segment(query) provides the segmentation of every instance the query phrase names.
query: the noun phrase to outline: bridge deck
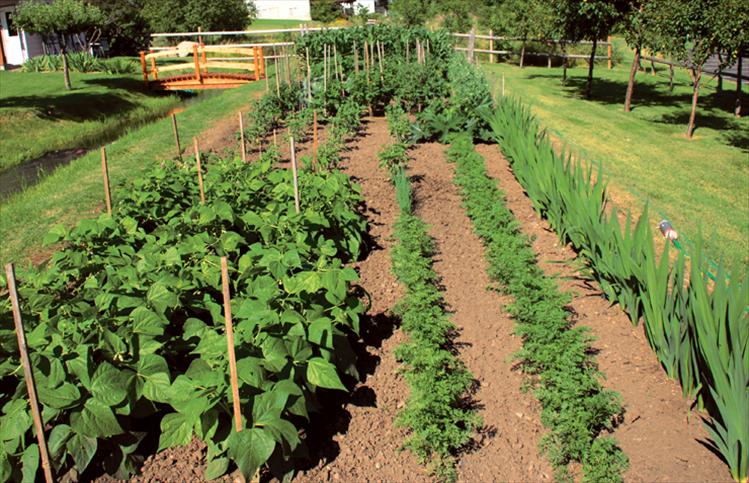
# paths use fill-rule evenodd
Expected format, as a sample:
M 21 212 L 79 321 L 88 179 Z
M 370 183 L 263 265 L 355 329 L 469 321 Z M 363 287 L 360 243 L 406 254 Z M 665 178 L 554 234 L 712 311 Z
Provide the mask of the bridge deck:
M 189 74 L 165 77 L 149 81 L 149 88 L 157 90 L 190 90 L 221 89 L 237 87 L 256 80 L 256 76 L 252 74 L 222 73 L 217 72 L 203 73 L 199 79 L 194 73 Z

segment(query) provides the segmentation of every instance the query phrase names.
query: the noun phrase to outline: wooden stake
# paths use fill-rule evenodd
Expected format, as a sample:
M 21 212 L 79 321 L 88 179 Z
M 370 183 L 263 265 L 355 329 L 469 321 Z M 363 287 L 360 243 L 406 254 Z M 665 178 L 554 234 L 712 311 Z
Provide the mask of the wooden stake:
M 277 136 L 277 132 L 275 128 L 273 130 L 273 140 L 274 146 L 278 147 Z
M 171 117 L 174 137 L 175 137 L 175 141 L 178 160 L 182 161 L 180 141 L 178 127 L 176 118 L 176 114 L 172 113 Z
M 107 157 L 105 147 L 101 147 L 101 152 L 102 172 L 104 183 L 105 199 L 107 212 L 111 217 L 112 213 L 111 194 L 110 190 L 108 172 Z
M 381 53 L 382 46 L 380 42 L 378 40 L 377 45 L 377 49 L 379 65 L 380 79 L 381 82 L 383 82 L 383 72 L 384 74 L 383 64 L 382 51 Z
M 608 43 L 607 48 L 607 53 L 608 69 L 611 70 L 612 68 L 613 51 L 612 40 L 612 36 L 609 35 L 607 39 Z
M 245 134 L 243 124 L 243 118 L 241 110 L 238 114 L 239 121 L 240 137 L 240 144 L 241 160 L 246 163 L 246 153 Z
M 203 181 L 202 174 L 201 160 L 200 155 L 199 146 L 197 138 L 193 138 L 194 150 L 197 168 L 201 204 L 205 204 L 205 197 Z
M 277 57 L 275 60 L 274 58 L 275 76 L 277 96 L 278 97 L 280 97 L 280 62 L 279 64 Z
M 8 291 L 12 307 L 12 311 L 19 350 L 24 372 L 24 376 L 29 398 L 41 460 L 44 476 L 47 483 L 53 483 L 52 471 L 49 460 L 47 445 L 43 429 L 43 423 L 39 408 L 33 374 L 26 344 L 26 340 L 16 288 L 14 265 L 11 263 L 5 266 Z
M 308 102 L 312 102 L 311 81 L 311 69 L 310 60 L 309 49 L 307 46 L 306 51 L 307 74 L 307 84 L 308 98 Z
M 231 306 L 231 298 L 228 273 L 228 263 L 226 257 L 221 257 L 221 264 L 222 286 L 226 329 L 227 345 L 227 350 L 229 359 L 230 371 L 230 378 L 232 393 L 235 430 L 239 433 L 242 429 L 242 424 L 238 386 L 238 380 L 235 351 Z
M 489 34 L 490 37 L 489 42 L 489 50 L 494 51 L 494 45 L 493 30 L 490 29 Z M 490 63 L 496 63 L 496 54 L 490 52 L 489 57 Z
M 296 159 L 295 147 L 295 143 L 294 138 L 290 135 L 290 143 L 291 161 L 292 167 L 293 183 L 295 202 L 295 209 L 297 214 L 301 213 L 300 212 L 300 205 L 298 183 L 298 175 Z
M 328 71 L 329 71 L 328 64 L 328 46 L 326 43 L 324 46 L 324 58 L 323 56 L 324 64 L 324 76 L 323 74 L 324 80 L 324 93 L 327 93 Z
M 356 42 L 354 42 L 353 51 L 354 49 L 354 65 L 355 73 L 358 74 L 360 69 L 359 68 L 359 61 L 358 48 Z
M 318 140 L 318 121 L 317 112 L 315 109 L 313 112 L 313 166 L 316 166 L 317 162 Z
M 287 85 L 291 86 L 291 67 L 290 56 L 286 47 L 284 47 L 284 59 L 286 66 L 286 72 L 285 70 L 286 75 Z

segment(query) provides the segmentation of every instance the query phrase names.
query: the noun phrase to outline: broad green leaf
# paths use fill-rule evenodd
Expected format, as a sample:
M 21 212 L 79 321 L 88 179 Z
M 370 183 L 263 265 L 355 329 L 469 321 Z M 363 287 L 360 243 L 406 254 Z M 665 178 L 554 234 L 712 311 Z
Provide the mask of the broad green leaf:
M 38 385 L 38 391 L 39 401 L 45 405 L 55 409 L 65 409 L 74 406 L 80 398 L 80 393 L 77 387 L 67 382 L 55 389 L 50 389 L 42 385 Z
M 67 442 L 73 435 L 71 428 L 65 424 L 57 424 L 50 432 L 48 438 L 48 446 L 50 457 L 53 461 L 60 463 L 62 458 L 63 458 Z
M 67 451 L 72 457 L 75 463 L 76 470 L 81 473 L 87 468 L 96 452 L 98 444 L 97 439 L 74 433 L 67 442 Z
M 86 401 L 82 413 L 73 413 L 71 416 L 71 426 L 76 433 L 94 438 L 114 436 L 123 432 L 111 408 L 105 405 L 96 399 L 93 398 Z
M 147 300 L 156 311 L 160 313 L 164 313 L 168 309 L 179 305 L 179 298 L 175 293 L 171 291 L 167 285 L 161 282 L 157 282 L 149 288 L 147 295 Z
M 161 433 L 159 440 L 159 451 L 168 448 L 178 446 L 183 446 L 189 444 L 192 438 L 193 430 L 193 423 L 187 419 L 187 417 L 179 413 L 171 413 L 163 417 L 160 425 Z
M 44 246 L 56 243 L 64 239 L 66 235 L 66 228 L 62 225 L 54 225 L 43 238 L 42 242 Z
M 245 357 L 237 361 L 237 374 L 239 379 L 243 382 L 255 388 L 260 388 L 265 380 L 262 365 L 262 360 L 254 357 Z
M 97 400 L 106 406 L 116 406 L 126 398 L 132 378 L 132 373 L 128 370 L 117 369 L 106 361 L 99 364 L 94 373 L 89 390 Z
M 219 457 L 212 460 L 208 462 L 204 475 L 205 480 L 213 480 L 218 478 L 222 476 L 227 472 L 229 465 L 229 459 L 225 457 Z
M 40 458 L 38 445 L 36 443 L 29 445 L 23 453 L 21 460 L 22 466 L 22 483 L 34 483 L 36 480 L 37 473 L 40 467 L 39 462 Z
M 141 306 L 134 309 L 131 315 L 133 321 L 132 330 L 135 333 L 151 336 L 159 336 L 163 335 L 167 322 L 163 317 L 143 306 Z
M 252 478 L 260 467 L 266 462 L 273 452 L 276 444 L 271 434 L 260 428 L 253 428 L 231 433 L 228 442 L 228 454 L 235 462 L 242 473 L 247 478 Z
M 307 364 L 307 378 L 309 382 L 317 386 L 325 388 L 334 389 L 347 390 L 341 381 L 337 373 L 336 367 L 331 363 L 319 357 L 316 357 L 309 360 Z

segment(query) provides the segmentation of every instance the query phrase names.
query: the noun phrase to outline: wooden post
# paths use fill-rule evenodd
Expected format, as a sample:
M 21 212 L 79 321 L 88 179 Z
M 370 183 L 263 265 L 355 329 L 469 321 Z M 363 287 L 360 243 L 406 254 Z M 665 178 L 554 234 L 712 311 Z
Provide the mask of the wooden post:
M 469 35 L 469 42 L 468 47 L 469 59 L 471 63 L 475 63 L 475 37 L 476 33 L 475 31 L 475 27 L 472 27 L 472 28 Z
M 203 80 L 200 67 L 200 61 L 198 55 L 198 47 L 197 45 L 193 45 L 193 56 L 195 68 L 196 81 L 197 79 L 202 85 L 203 81 Z
M 178 159 L 182 161 L 180 141 L 177 123 L 176 114 L 172 113 L 171 116 L 173 130 L 173 134 L 174 134 L 177 153 Z
M 204 76 L 207 76 L 208 72 L 207 59 L 207 54 L 205 49 L 205 45 L 201 43 L 200 47 L 201 53 L 201 61 L 203 65 L 203 70 Z
M 489 50 L 494 51 L 494 45 L 493 30 L 490 29 L 489 34 L 490 37 L 489 42 Z M 492 53 L 489 54 L 490 63 L 496 63 L 496 54 Z
M 356 42 L 354 42 L 353 49 L 354 61 L 354 65 L 355 73 L 358 74 L 360 69 L 359 66 L 359 61 L 358 48 Z
M 144 51 L 139 52 L 141 64 L 142 69 L 143 77 L 146 87 L 148 87 L 149 86 L 149 82 L 147 66 L 145 55 L 146 55 Z
M 156 59 L 153 57 L 151 57 L 151 72 L 154 78 L 154 79 L 158 79 L 158 72 L 156 64 Z M 151 54 L 154 51 L 150 51 Z
M 284 55 L 285 67 L 286 67 L 285 71 L 287 83 L 287 85 L 291 86 L 291 69 L 290 56 L 287 51 L 286 47 L 284 47 Z
M 242 429 L 242 424 L 238 384 L 238 378 L 235 351 L 231 306 L 231 298 L 228 273 L 228 264 L 227 257 L 223 256 L 221 260 L 222 287 L 225 319 L 225 326 L 227 341 L 227 348 L 230 370 L 230 378 L 232 393 L 235 430 L 239 433 Z
M 277 136 L 277 131 L 274 127 L 273 132 L 273 140 L 274 146 L 278 147 Z
M 42 418 L 40 412 L 36 392 L 35 383 L 26 344 L 26 340 L 16 288 L 14 265 L 11 263 L 5 266 L 8 291 L 11 302 L 14 322 L 20 356 L 24 372 L 25 383 L 27 388 L 33 419 L 45 480 L 48 483 L 53 483 L 52 471 L 49 459 Z
M 243 118 L 241 110 L 238 114 L 239 121 L 240 137 L 240 146 L 241 160 L 246 163 L 246 153 L 245 134 L 243 124 Z
M 258 54 L 258 47 L 253 47 L 254 70 L 255 77 L 255 81 L 259 81 L 260 79 L 259 57 Z
M 262 45 L 258 47 L 258 52 L 260 59 L 260 69 L 261 77 L 265 77 L 267 81 L 266 69 L 264 53 Z
M 112 209 L 110 187 L 109 182 L 106 149 L 102 145 L 101 150 L 101 154 L 102 172 L 104 183 L 105 200 L 107 211 L 110 216 L 112 215 Z
M 202 174 L 202 170 L 199 146 L 197 138 L 193 138 L 194 150 L 196 162 L 198 178 L 199 188 L 200 194 L 201 204 L 205 204 L 205 197 L 203 181 Z
M 203 43 L 202 36 L 199 34 L 202 32 L 202 28 L 200 25 L 198 28 L 198 42 L 202 47 Z
M 382 44 L 378 40 L 377 44 L 377 48 L 378 58 L 380 77 L 380 81 L 383 82 L 384 69 L 383 64 Z
M 613 66 L 613 52 L 612 37 L 610 34 L 607 38 L 608 45 L 607 46 L 607 57 L 608 69 L 611 70 Z
M 318 119 L 317 112 L 315 109 L 313 112 L 313 166 L 316 166 L 317 162 L 318 140 Z
M 279 70 L 280 66 L 280 62 L 279 64 L 277 57 L 275 60 L 274 58 L 275 76 L 277 96 L 278 97 L 280 97 L 280 76 L 279 78 L 280 72 Z
M 312 102 L 311 80 L 311 68 L 310 61 L 309 48 L 307 47 L 304 49 L 306 50 L 307 78 L 307 86 L 308 102 Z
M 295 143 L 294 138 L 290 135 L 290 143 L 291 163 L 292 167 L 293 183 L 295 202 L 295 209 L 297 214 L 301 213 L 300 212 L 300 205 L 298 183 L 298 175 L 296 159 L 295 147 Z
M 326 94 L 327 92 L 328 70 L 328 45 L 324 43 L 323 68 L 323 79 L 324 93 Z

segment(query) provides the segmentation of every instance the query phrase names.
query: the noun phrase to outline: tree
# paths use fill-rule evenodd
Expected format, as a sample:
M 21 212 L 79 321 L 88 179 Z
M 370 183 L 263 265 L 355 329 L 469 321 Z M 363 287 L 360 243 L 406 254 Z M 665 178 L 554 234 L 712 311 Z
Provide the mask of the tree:
M 741 72 L 743 55 L 749 52 L 749 3 L 744 0 L 723 0 L 720 8 L 714 11 L 716 17 L 712 22 L 716 29 L 715 34 L 718 39 L 719 47 L 727 58 L 723 58 L 723 64 L 727 66 L 737 62 L 737 72 Z M 737 77 L 734 113 L 738 118 L 741 114 L 741 78 Z
M 29 32 L 58 37 L 63 66 L 65 89 L 72 89 L 67 56 L 66 36 L 82 32 L 103 23 L 103 16 L 100 9 L 81 0 L 55 0 L 50 3 L 39 0 L 26 0 L 18 6 L 16 14 L 16 22 L 20 27 Z
M 476 5 L 472 2 L 467 2 L 463 0 L 433 0 L 430 12 L 432 15 L 437 14 L 442 17 L 442 26 L 452 32 L 468 32 L 473 26 Z
M 257 11 L 253 2 L 247 2 L 243 0 L 145 0 L 143 14 L 153 32 L 180 32 L 195 31 L 200 27 L 203 31 L 245 30 L 257 16 Z
M 598 40 L 608 35 L 627 9 L 629 3 L 624 0 L 551 0 L 558 30 L 566 39 L 573 41 L 588 40 L 592 41 L 592 46 L 585 94 L 587 98 L 591 97 L 594 63 Z
M 341 3 L 336 0 L 311 0 L 310 3 L 311 16 L 312 20 L 328 23 L 332 22 L 341 17 L 342 13 Z
M 650 17 L 651 29 L 658 33 L 653 42 L 655 50 L 669 53 L 676 60 L 683 63 L 689 71 L 693 86 L 692 104 L 687 131 L 687 137 L 692 138 L 695 127 L 696 112 L 699 95 L 699 89 L 705 63 L 722 48 L 726 46 L 728 36 L 719 34 L 722 27 L 718 23 L 727 21 L 724 8 L 727 1 L 723 0 L 652 0 L 652 8 Z M 731 62 L 734 54 L 723 58 L 724 63 Z
M 135 55 L 139 51 L 146 49 L 149 43 L 151 30 L 148 22 L 142 12 L 146 0 L 89 0 L 91 4 L 97 6 L 102 12 L 104 16 L 102 27 L 102 35 L 108 42 L 110 55 Z
M 522 42 L 520 58 L 520 67 L 522 68 L 524 64 L 526 41 L 533 39 L 547 39 L 554 36 L 554 19 L 548 2 L 544 0 L 492 0 L 483 11 L 485 19 L 482 23 L 488 26 L 498 35 L 503 35 L 520 38 Z
M 631 103 L 634 87 L 635 78 L 640 61 L 642 50 L 648 41 L 647 16 L 649 12 L 649 7 L 646 2 L 634 1 L 630 6 L 630 10 L 626 15 L 624 21 L 624 26 L 625 38 L 629 46 L 634 49 L 634 56 L 632 66 L 630 72 L 625 99 L 624 112 L 631 112 Z
M 393 0 L 390 4 L 389 11 L 393 18 L 400 24 L 406 26 L 423 26 L 427 19 L 431 18 L 434 12 L 434 4 L 433 0 Z

